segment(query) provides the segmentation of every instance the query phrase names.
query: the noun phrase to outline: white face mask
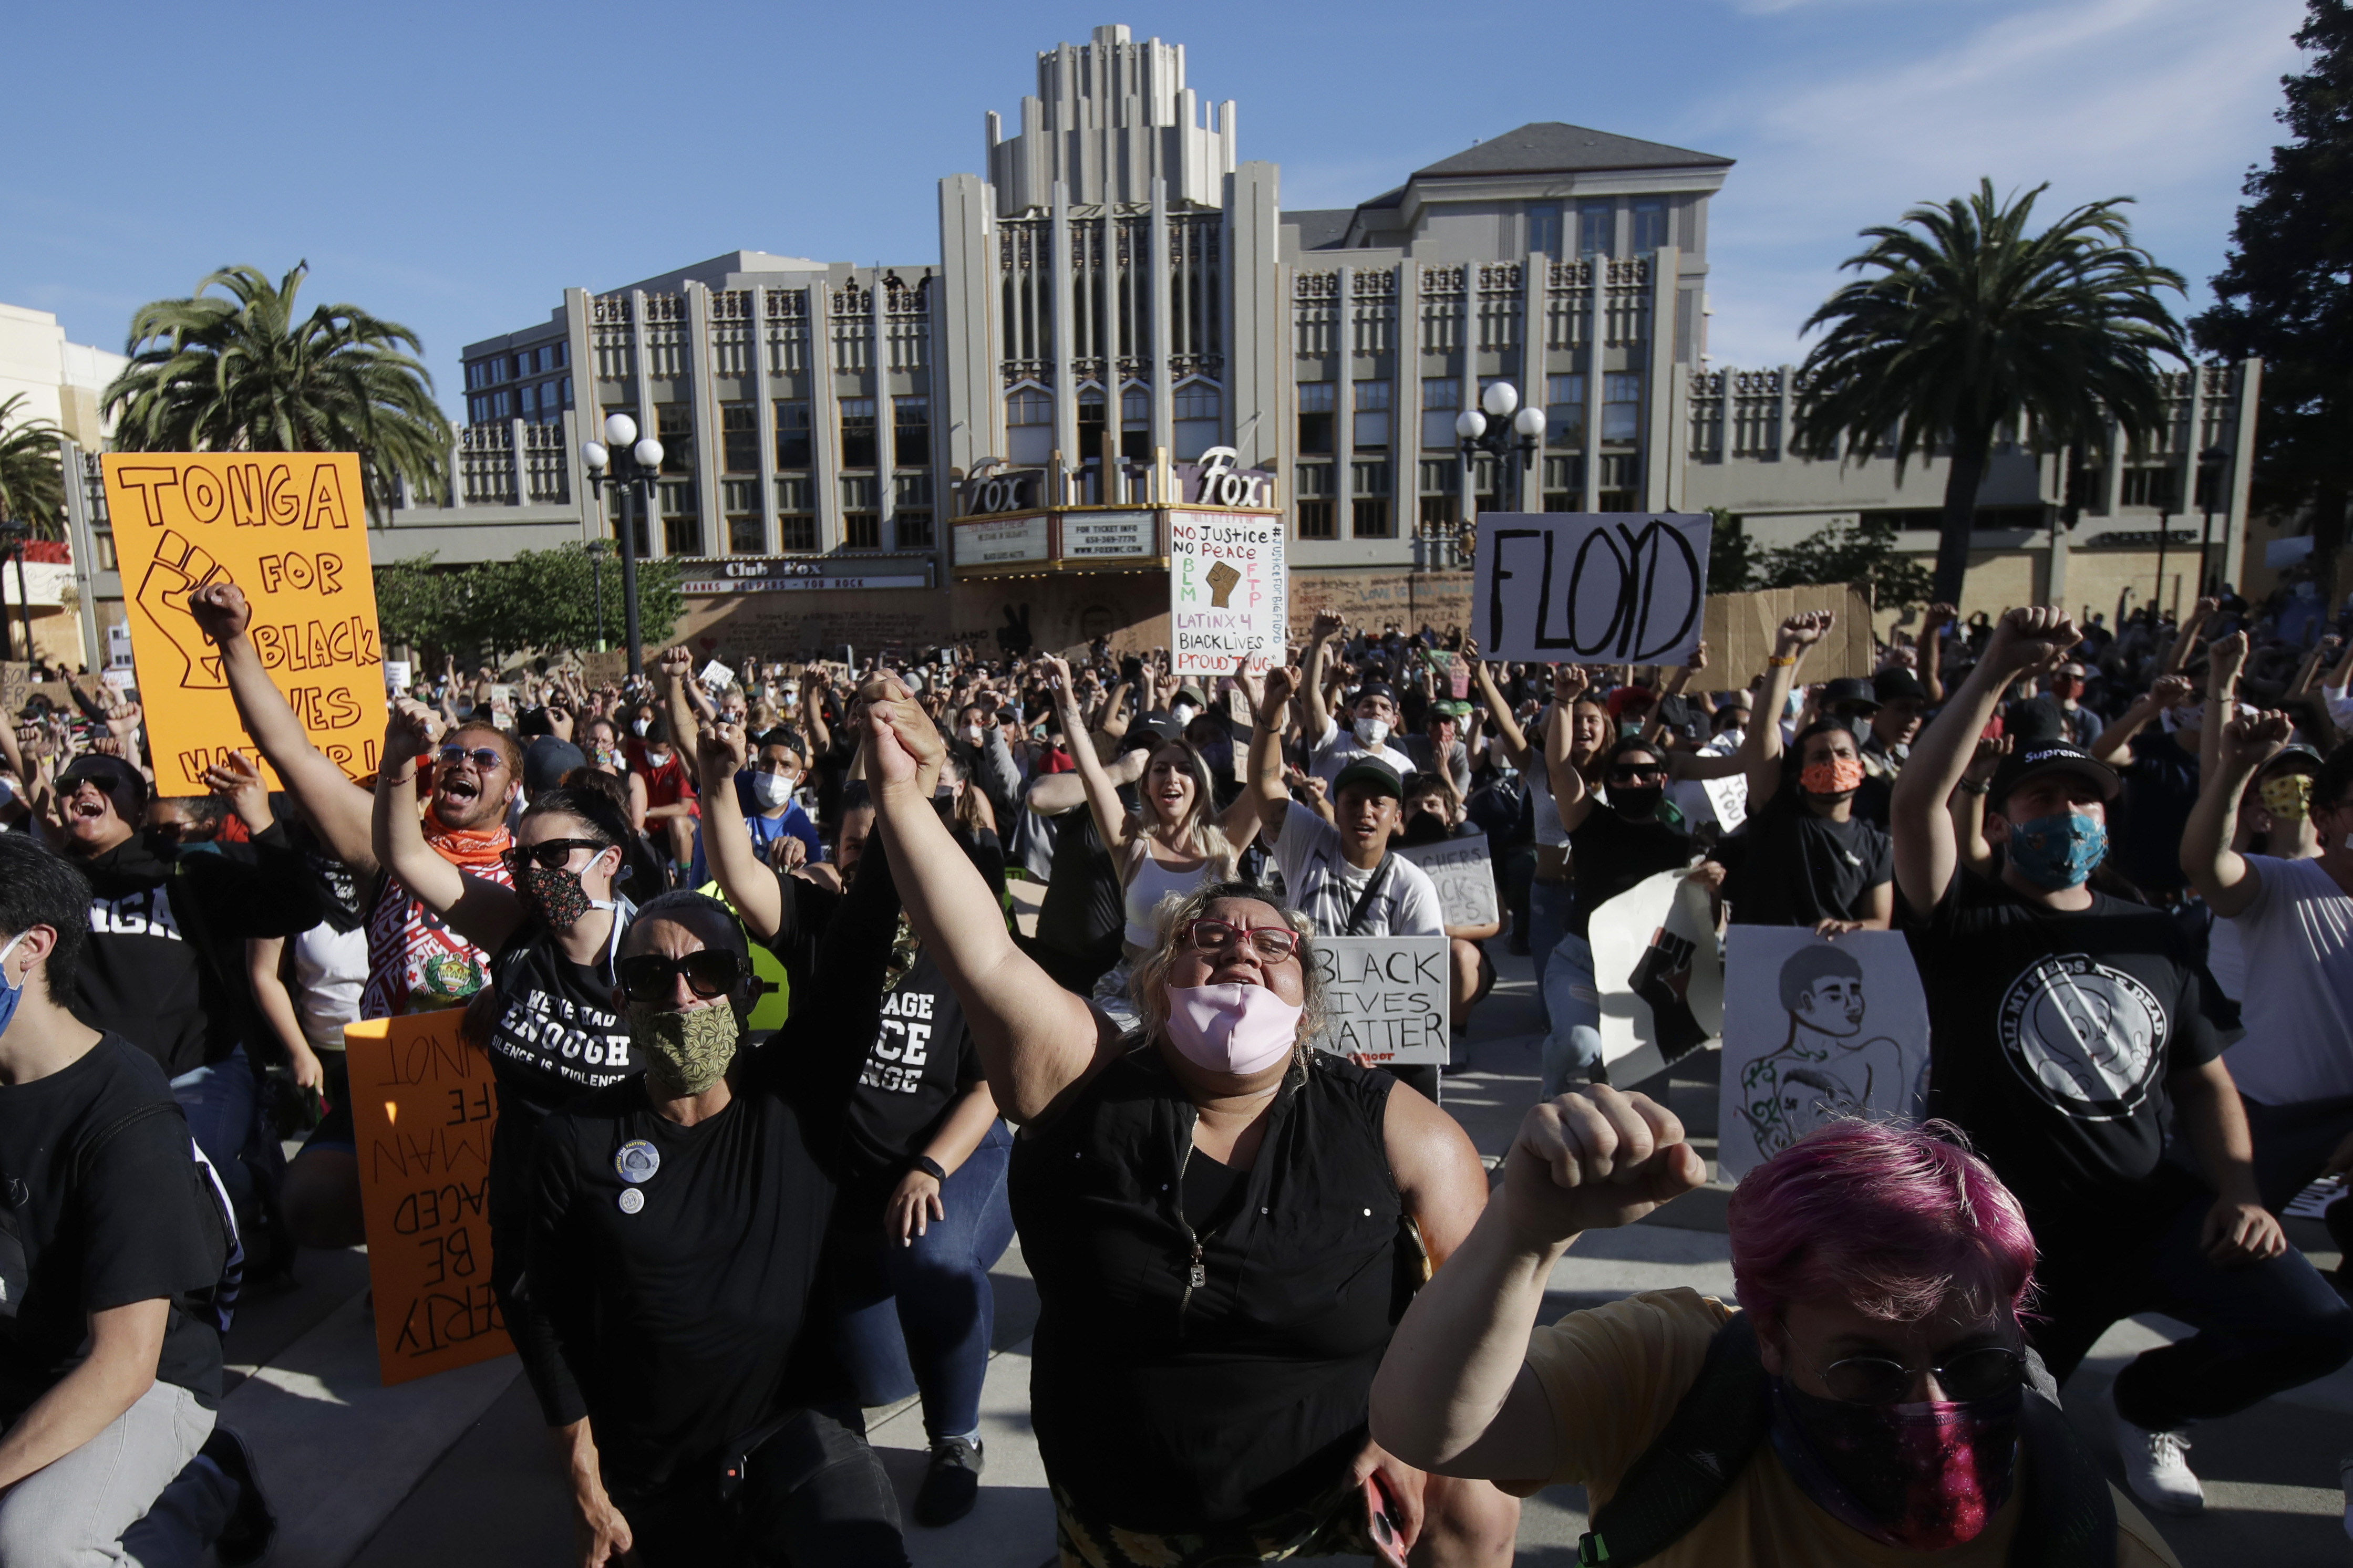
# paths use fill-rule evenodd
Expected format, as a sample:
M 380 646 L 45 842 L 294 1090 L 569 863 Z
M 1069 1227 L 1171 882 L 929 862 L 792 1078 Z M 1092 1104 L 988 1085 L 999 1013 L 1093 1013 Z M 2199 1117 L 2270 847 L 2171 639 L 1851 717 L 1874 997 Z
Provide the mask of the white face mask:
M 1171 718 L 1180 726 L 1187 724 L 1199 711 L 1193 704 L 1181 702 L 1171 706 Z
M 1385 720 L 1359 716 L 1354 721 L 1353 731 L 1360 743 L 1370 749 L 1380 749 L 1390 731 L 1390 724 Z
M 632 721 L 631 727 L 634 735 L 642 738 L 648 733 L 649 727 L 649 721 L 641 718 Z
M 792 798 L 793 780 L 786 775 L 768 773 L 755 773 L 751 780 L 754 797 L 764 810 L 772 810 L 785 805 Z
M 963 732 L 963 738 L 966 743 L 976 746 L 981 745 L 984 736 L 984 725 L 973 724 L 965 727 Z

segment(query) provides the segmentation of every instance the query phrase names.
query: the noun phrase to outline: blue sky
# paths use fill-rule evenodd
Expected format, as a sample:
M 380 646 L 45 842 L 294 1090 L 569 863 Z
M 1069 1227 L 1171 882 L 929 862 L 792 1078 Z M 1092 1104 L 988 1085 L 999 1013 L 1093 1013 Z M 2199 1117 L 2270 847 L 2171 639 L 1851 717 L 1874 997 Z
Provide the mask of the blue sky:
M 1279 162 L 1286 207 L 1347 205 L 1476 141 L 1533 120 L 1561 120 L 1738 158 L 1712 214 L 1712 350 L 1718 363 L 1771 363 L 1799 357 L 1799 324 L 1832 286 L 1859 227 L 1992 177 L 2004 190 L 2051 181 L 2050 207 L 2126 193 L 2140 239 L 2192 281 L 2188 310 L 2205 304 L 2249 163 L 2266 159 L 2302 0 L 1575 0 L 1542 6 L 1035 4 L 856 5 L 384 3 L 369 6 L 250 3 L 213 14 L 134 4 L 25 6 L 9 21 L 10 89 L 0 97 L 0 301 L 56 311 L 74 340 L 120 349 L 132 310 L 236 260 L 275 273 L 309 258 L 308 301 L 350 300 L 418 331 L 445 406 L 459 408 L 460 345 L 544 318 L 566 284 L 606 289 L 740 247 L 836 260 L 923 261 L 937 257 L 935 180 L 980 166 L 985 110 L 1015 119 L 1039 51 L 1109 21 L 1187 46 L 1187 81 L 1207 102 L 1238 100 L 1241 156 Z

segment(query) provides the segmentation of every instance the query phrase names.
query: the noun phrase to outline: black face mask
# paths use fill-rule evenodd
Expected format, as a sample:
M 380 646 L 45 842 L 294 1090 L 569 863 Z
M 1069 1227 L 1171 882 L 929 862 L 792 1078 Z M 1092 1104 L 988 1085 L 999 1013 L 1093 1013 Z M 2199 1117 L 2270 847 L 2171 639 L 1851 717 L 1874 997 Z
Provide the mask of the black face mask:
M 1419 846 L 1442 841 L 1451 837 L 1451 829 L 1442 817 L 1426 811 L 1411 812 L 1403 830 L 1402 839 L 1407 845 Z
M 1609 804 L 1623 816 L 1631 821 L 1648 821 L 1655 816 L 1663 798 L 1663 789 L 1660 787 L 1638 787 L 1611 785 L 1609 790 Z

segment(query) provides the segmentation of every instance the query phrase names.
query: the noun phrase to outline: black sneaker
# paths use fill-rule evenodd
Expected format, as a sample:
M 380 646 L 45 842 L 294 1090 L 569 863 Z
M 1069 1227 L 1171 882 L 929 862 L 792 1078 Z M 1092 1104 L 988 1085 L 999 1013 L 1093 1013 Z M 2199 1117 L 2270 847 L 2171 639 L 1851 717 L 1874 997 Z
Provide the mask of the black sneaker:
M 243 1439 L 228 1428 L 217 1425 L 200 1450 L 200 1457 L 211 1460 L 238 1489 L 238 1499 L 230 1518 L 213 1545 L 218 1561 L 226 1568 L 237 1568 L 258 1562 L 267 1555 L 276 1537 L 277 1522 L 259 1485 L 250 1452 Z
M 984 1461 L 981 1443 L 951 1436 L 934 1445 L 929 1469 L 913 1506 L 913 1518 L 919 1525 L 934 1528 L 948 1525 L 967 1515 L 975 1505 Z

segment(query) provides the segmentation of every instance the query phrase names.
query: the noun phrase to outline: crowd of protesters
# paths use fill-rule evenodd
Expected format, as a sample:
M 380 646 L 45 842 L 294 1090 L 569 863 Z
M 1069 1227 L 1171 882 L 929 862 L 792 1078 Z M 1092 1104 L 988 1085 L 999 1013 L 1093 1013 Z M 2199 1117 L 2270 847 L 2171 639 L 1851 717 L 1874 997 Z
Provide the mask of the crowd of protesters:
M 1885 634 L 1869 675 L 1828 667 L 1832 616 L 1790 616 L 1758 669 L 1492 662 L 1458 630 L 1351 627 L 1322 615 L 1264 671 L 1178 677 L 1162 650 L 916 648 L 856 661 L 670 649 L 645 677 L 600 682 L 567 656 L 425 678 L 388 700 L 378 772 L 356 782 L 313 745 L 255 651 L 240 590 L 216 583 L 188 598 L 251 741 L 190 798 L 155 794 L 136 702 L 111 691 L 26 708 L 0 744 L 0 1563 L 256 1562 L 275 1528 L 250 1449 L 215 1417 L 234 1300 L 286 1278 L 299 1248 L 365 1242 L 342 1027 L 358 1019 L 458 1007 L 500 1093 L 488 1196 L 491 1281 L 572 1495 L 580 1561 L 903 1563 L 906 1528 L 860 1412 L 915 1394 L 931 1449 L 912 1525 L 943 1527 L 976 1505 L 995 1264 L 1018 1235 L 1039 1297 L 1030 1405 L 1066 1565 L 1153 1568 L 1348 1552 L 1449 1565 L 1509 1559 L 1523 1496 L 1558 1480 L 1589 1489 L 1597 1563 L 1773 1563 L 2173 1561 L 2138 1510 L 2202 1508 L 2186 1433 L 2335 1370 L 2353 1355 L 2353 1310 L 2282 1231 L 2281 1210 L 2353 1152 L 2353 644 L 2310 595 L 2201 599 L 2182 617 L 1931 608 Z M 1832 1119 L 1743 1178 L 1728 1210 L 1736 1302 L 1659 1291 L 1536 1323 L 1580 1231 L 1631 1222 L 1707 1179 L 1674 1115 L 1609 1071 L 1592 934 L 1611 900 L 1663 871 L 1697 879 L 1728 922 L 1905 934 L 1932 1017 L 1926 1076 L 1900 1118 Z M 1333 935 L 1444 938 L 1455 1056 L 1391 1071 L 1314 1047 L 1325 1018 L 1313 944 Z M 1534 963 L 1544 1018 L 1540 1098 L 1493 1173 L 1442 1103 L 1504 952 Z M 2195 1331 L 2126 1364 L 2105 1400 L 2130 1498 L 2110 1488 L 2056 1394 L 2116 1320 L 2155 1310 Z M 1502 916 L 1469 923 L 1403 848 L 1483 834 Z

